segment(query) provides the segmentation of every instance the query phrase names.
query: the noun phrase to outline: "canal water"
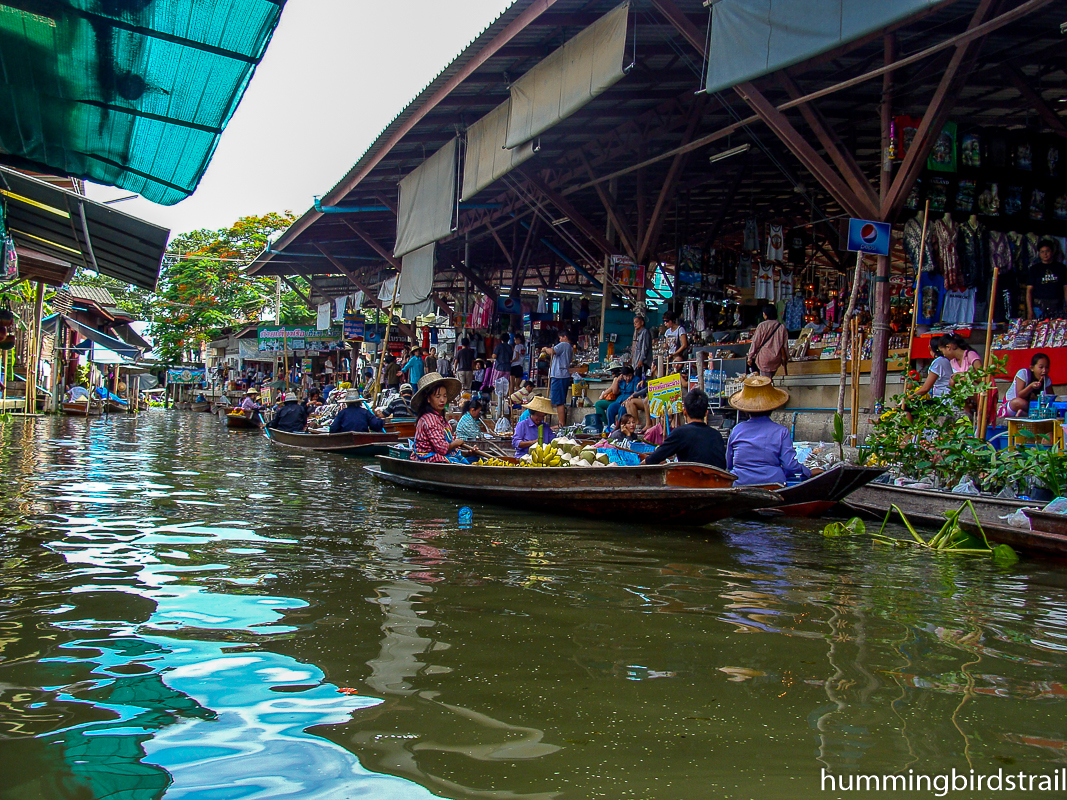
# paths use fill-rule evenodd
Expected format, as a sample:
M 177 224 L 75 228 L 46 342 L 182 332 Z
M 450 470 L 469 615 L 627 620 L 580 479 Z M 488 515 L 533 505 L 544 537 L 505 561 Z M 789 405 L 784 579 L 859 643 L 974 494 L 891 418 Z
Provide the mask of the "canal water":
M 823 776 L 1053 773 L 1067 764 L 1067 568 L 1031 560 L 1001 571 L 986 560 L 875 548 L 867 539 L 824 540 L 817 524 L 733 521 L 693 530 L 548 517 L 474 504 L 470 529 L 458 527 L 458 503 L 380 484 L 364 473 L 361 460 L 285 451 L 255 432 L 229 432 L 210 414 L 154 410 L 135 418 L 7 420 L 0 434 L 0 800 L 206 798 L 778 798 L 876 796 L 835 790 Z

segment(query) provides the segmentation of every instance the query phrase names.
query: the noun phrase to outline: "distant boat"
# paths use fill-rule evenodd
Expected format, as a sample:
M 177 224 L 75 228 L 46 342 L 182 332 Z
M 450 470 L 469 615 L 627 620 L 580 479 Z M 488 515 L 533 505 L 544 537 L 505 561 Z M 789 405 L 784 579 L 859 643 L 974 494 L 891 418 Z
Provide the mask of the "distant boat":
M 63 409 L 65 414 L 72 416 L 86 417 L 89 416 L 101 416 L 103 412 L 103 405 L 101 401 L 97 400 L 90 401 L 89 399 L 77 401 L 67 401 L 63 403 Z
M 390 446 L 399 443 L 399 438 L 396 434 L 373 432 L 348 432 L 319 434 L 313 433 L 298 433 L 281 431 L 267 426 L 266 433 L 273 443 L 283 446 L 316 451 L 366 456 L 382 455 L 386 454 Z

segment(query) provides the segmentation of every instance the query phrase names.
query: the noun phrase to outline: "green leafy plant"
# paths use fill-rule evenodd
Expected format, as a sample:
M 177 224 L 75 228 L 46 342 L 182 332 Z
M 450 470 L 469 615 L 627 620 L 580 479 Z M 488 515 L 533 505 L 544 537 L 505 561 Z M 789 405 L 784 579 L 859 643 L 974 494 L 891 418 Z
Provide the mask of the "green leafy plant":
M 957 510 L 945 512 L 946 521 L 935 535 L 928 540 L 923 539 L 898 505 L 892 504 L 878 533 L 871 533 L 872 538 L 877 542 L 898 547 L 917 546 L 924 549 L 961 554 L 989 555 L 997 565 L 1006 566 L 1016 563 L 1019 559 L 1014 550 L 1007 544 L 992 546 L 989 542 L 972 503 L 968 498 Z M 911 540 L 894 538 L 885 534 L 885 529 L 895 511 L 911 535 Z M 963 529 L 960 523 L 960 518 L 965 510 L 970 510 L 978 533 L 978 537 Z
M 866 527 L 863 521 L 859 517 L 854 517 L 845 522 L 834 522 L 825 526 L 822 533 L 824 537 L 831 538 L 835 538 L 852 535 L 862 535 L 866 533 Z
M 844 461 L 844 451 L 843 446 L 845 438 L 843 417 L 841 413 L 835 411 L 833 422 L 833 441 L 838 444 L 840 461 Z

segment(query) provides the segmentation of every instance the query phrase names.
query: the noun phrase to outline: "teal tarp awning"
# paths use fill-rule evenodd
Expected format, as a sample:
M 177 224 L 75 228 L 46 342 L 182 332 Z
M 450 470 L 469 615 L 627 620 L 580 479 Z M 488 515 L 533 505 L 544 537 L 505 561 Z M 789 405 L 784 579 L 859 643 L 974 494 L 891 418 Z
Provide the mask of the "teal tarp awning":
M 0 152 L 4 161 L 14 166 L 56 172 L 126 189 L 166 206 L 177 202 L 193 192 L 213 154 L 219 136 L 235 110 L 279 20 L 285 0 L 5 0 L 0 5 Z

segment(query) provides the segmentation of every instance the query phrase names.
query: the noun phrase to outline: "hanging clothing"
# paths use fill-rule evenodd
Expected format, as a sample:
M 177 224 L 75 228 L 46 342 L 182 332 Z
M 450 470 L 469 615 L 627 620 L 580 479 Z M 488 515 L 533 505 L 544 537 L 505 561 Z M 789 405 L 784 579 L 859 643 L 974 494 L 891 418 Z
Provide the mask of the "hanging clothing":
M 774 281 L 773 268 L 769 263 L 759 264 L 754 283 L 755 287 L 754 299 L 772 302 L 775 300 L 774 294 Z
M 931 231 L 927 229 L 927 234 L 921 266 L 920 267 L 919 250 L 922 243 L 922 223 L 916 216 L 905 222 L 903 233 L 904 248 L 908 261 L 916 271 L 931 271 L 935 269 L 935 263 L 931 239 Z
M 796 295 L 787 301 L 783 316 L 784 322 L 788 331 L 798 331 L 802 329 L 804 321 L 805 307 L 805 302 L 802 296 Z
M 941 323 L 946 324 L 971 325 L 975 321 L 976 300 L 976 291 L 973 287 L 961 292 L 949 290 L 945 292 L 941 314 Z
M 736 284 L 738 288 L 743 289 L 751 288 L 753 285 L 753 278 L 752 259 L 750 254 L 746 253 L 740 256 L 737 268 Z
M 758 227 L 756 219 L 752 218 L 745 222 L 743 245 L 743 249 L 749 251 L 755 251 L 759 249 Z
M 769 261 L 784 261 L 785 255 L 785 239 L 782 225 L 769 224 L 768 226 L 767 249 L 766 254 Z
M 794 275 L 790 270 L 782 269 L 778 280 L 776 284 L 776 300 L 779 302 L 787 302 L 793 297 L 794 291 Z
M 918 290 L 920 304 L 916 316 L 916 321 L 918 325 L 931 326 L 936 325 L 940 321 L 945 289 L 943 277 L 939 274 L 931 272 L 922 272 L 920 276 Z
M 990 273 L 990 261 L 988 239 L 988 231 L 983 224 L 972 218 L 958 227 L 957 250 L 962 279 L 967 287 L 974 287 L 985 296 L 988 292 L 988 277 Z
M 954 291 L 962 291 L 967 288 L 961 273 L 959 262 L 957 242 L 959 230 L 959 226 L 953 222 L 950 218 L 946 217 L 936 221 L 933 226 L 935 251 L 945 283 L 946 289 Z

